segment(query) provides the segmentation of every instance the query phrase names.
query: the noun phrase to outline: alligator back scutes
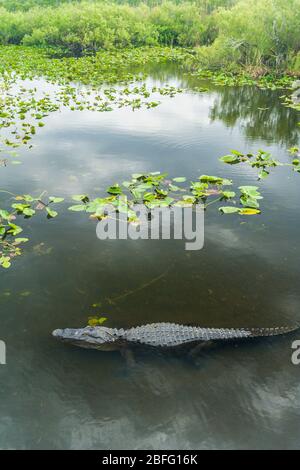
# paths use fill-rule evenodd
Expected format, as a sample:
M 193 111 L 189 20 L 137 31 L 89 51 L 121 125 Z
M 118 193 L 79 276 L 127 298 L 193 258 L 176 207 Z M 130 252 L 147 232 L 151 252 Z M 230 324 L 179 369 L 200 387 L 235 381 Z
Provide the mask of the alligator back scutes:
M 125 330 L 122 336 L 127 342 L 145 344 L 155 346 L 170 347 L 193 342 L 239 338 L 243 338 L 251 336 L 251 332 L 243 329 L 238 330 L 234 329 L 227 329 L 205 328 L 181 325 L 170 323 L 154 323 Z
M 264 328 L 204 328 L 193 326 L 188 326 L 172 323 L 154 323 L 123 330 L 119 330 L 119 337 L 129 343 L 137 343 L 159 347 L 174 347 L 188 343 L 204 341 L 243 339 L 256 337 L 275 336 L 287 333 L 293 331 L 299 327 L 292 327 Z

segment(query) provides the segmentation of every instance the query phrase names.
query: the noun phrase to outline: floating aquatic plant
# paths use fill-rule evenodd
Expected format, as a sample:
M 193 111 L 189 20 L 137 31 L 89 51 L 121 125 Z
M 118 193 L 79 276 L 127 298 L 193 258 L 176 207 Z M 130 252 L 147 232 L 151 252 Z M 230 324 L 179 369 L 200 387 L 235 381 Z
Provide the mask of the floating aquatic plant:
M 89 316 L 88 319 L 88 325 L 93 327 L 98 326 L 100 326 L 107 321 L 107 318 L 102 316 L 98 316 L 94 315 L 95 316 Z
M 93 199 L 86 195 L 74 195 L 72 199 L 79 203 L 68 208 L 75 212 L 85 211 L 90 214 L 91 218 L 99 220 L 109 217 L 114 217 L 113 213 L 126 213 L 128 223 L 140 224 L 138 213 L 135 208 L 136 204 L 142 204 L 149 210 L 161 207 L 194 207 L 200 203 L 205 210 L 214 203 L 233 201 L 236 196 L 236 192 L 225 188 L 234 184 L 231 180 L 217 176 L 203 175 L 199 176 L 197 181 L 190 182 L 188 186 L 183 184 L 187 181 L 185 177 L 175 177 L 170 180 L 166 173 L 155 172 L 146 174 L 133 174 L 131 180 L 124 181 L 120 184 L 116 183 L 106 189 L 107 195 Z M 256 186 L 240 186 L 240 201 L 242 208 L 231 206 L 219 208 L 223 214 L 236 213 L 243 215 L 254 215 L 260 213 L 258 200 L 263 199 Z M 112 211 L 108 210 L 111 206 Z
M 219 208 L 220 212 L 224 214 L 229 214 L 238 213 L 241 215 L 256 215 L 262 213 L 259 209 L 259 200 L 263 199 L 263 198 L 258 190 L 258 187 L 254 186 L 239 186 L 240 194 L 240 204 L 244 207 L 242 208 L 234 206 L 224 206 Z
M 4 268 L 9 268 L 14 258 L 21 254 L 21 245 L 22 245 L 30 240 L 27 238 L 23 238 L 17 237 L 23 232 L 23 228 L 15 221 L 23 216 L 26 219 L 30 218 L 36 215 L 37 211 L 44 211 L 46 214 L 48 219 L 54 218 L 58 215 L 57 211 L 53 209 L 53 206 L 64 201 L 63 198 L 51 196 L 46 199 L 44 197 L 45 192 L 37 197 L 34 197 L 30 195 L 16 195 L 10 194 L 14 202 L 6 209 L 0 209 L 0 266 Z
M 146 84 L 134 84 L 145 80 L 146 74 L 128 72 L 130 69 L 152 62 L 159 63 L 169 61 L 181 61 L 188 53 L 178 49 L 174 50 L 168 48 L 140 49 L 129 51 L 121 51 L 99 52 L 95 56 L 77 58 L 69 57 L 53 58 L 50 51 L 28 47 L 0 46 L 0 128 L 3 132 L 0 141 L 0 157 L 1 166 L 5 166 L 10 163 L 20 163 L 9 159 L 9 149 L 16 149 L 22 145 L 26 145 L 31 149 L 33 136 L 45 125 L 45 119 L 50 113 L 58 111 L 62 107 L 66 107 L 73 111 L 81 111 L 86 110 L 100 112 L 107 112 L 117 108 L 130 107 L 133 111 L 145 107 L 149 109 L 157 107 L 160 103 L 159 96 L 166 96 L 172 97 L 184 90 L 167 84 L 161 87 L 147 88 Z M 42 91 L 34 86 L 28 88 L 27 81 L 35 78 L 41 78 L 52 85 L 50 91 Z
M 295 158 L 291 163 L 284 163 L 274 159 L 270 153 L 262 150 L 260 150 L 255 154 L 250 153 L 244 154 L 236 150 L 231 150 L 231 154 L 220 157 L 220 161 L 227 164 L 232 165 L 243 163 L 249 164 L 252 168 L 256 168 L 259 170 L 258 177 L 259 180 L 264 179 L 268 177 L 270 173 L 270 169 L 280 166 L 286 166 L 293 167 L 294 171 L 300 172 L 299 163 L 299 159 Z M 299 152 L 299 147 L 293 147 L 288 150 L 294 156 L 298 156 Z
M 189 72 L 189 74 L 200 78 L 210 79 L 214 84 L 221 86 L 256 86 L 261 89 L 268 89 L 274 91 L 278 89 L 291 89 L 291 86 L 294 80 L 293 76 L 286 75 L 282 76 L 278 76 L 273 74 L 267 74 L 255 79 L 251 75 L 244 71 L 236 73 L 227 71 L 226 72 L 222 72 L 210 70 L 206 70 L 201 68 Z

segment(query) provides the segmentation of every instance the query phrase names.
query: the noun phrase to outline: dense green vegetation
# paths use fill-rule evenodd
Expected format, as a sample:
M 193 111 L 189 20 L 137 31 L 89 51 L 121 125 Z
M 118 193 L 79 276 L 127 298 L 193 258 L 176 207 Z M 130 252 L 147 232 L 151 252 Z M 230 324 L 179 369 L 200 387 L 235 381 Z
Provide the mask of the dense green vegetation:
M 201 48 L 198 53 L 198 58 L 201 63 L 208 68 L 215 67 L 219 68 L 231 64 L 238 64 L 248 67 L 270 67 L 278 70 L 287 69 L 295 71 L 300 71 L 300 37 L 298 29 L 300 22 L 300 0 L 254 0 L 250 1 L 242 0 L 229 10 L 220 10 L 215 16 L 218 29 L 218 35 L 212 46 Z
M 97 1 L 71 2 L 48 0 L 27 0 L 20 2 L 1 0 L 0 5 L 0 43 L 58 47 L 65 52 L 74 55 L 91 54 L 101 49 L 105 49 L 160 45 L 165 46 L 196 47 L 196 53 L 191 65 L 192 69 L 198 67 L 214 69 L 226 67 L 231 70 L 242 66 L 258 75 L 263 74 L 268 67 L 278 71 L 287 70 L 295 73 L 300 71 L 300 37 L 299 33 L 300 15 L 300 0 L 242 0 L 238 1 L 214 0 L 199 0 L 195 2 L 162 2 L 156 5 L 137 2 L 139 4 L 120 4 Z
M 34 7 L 57 6 L 64 3 L 74 4 L 82 2 L 79 0 L 0 0 L 0 5 L 10 11 L 26 11 Z M 195 3 L 203 12 L 210 13 L 217 8 L 226 6 L 227 7 L 231 6 L 239 0 L 172 0 L 173 4 L 190 3 Z M 94 0 L 86 0 L 87 2 L 94 3 L 104 3 L 107 1 L 107 3 L 120 4 L 127 4 L 131 6 L 136 6 L 143 3 L 149 6 L 157 6 L 162 4 L 165 0 Z

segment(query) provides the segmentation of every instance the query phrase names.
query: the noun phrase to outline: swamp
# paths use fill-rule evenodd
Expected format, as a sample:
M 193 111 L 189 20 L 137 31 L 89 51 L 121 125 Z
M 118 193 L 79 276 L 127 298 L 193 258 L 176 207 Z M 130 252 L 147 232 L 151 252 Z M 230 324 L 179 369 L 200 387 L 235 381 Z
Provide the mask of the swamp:
M 296 91 L 300 85 L 300 0 L 205 0 L 174 2 L 104 1 L 0 0 L 0 341 L 6 346 L 0 356 L 0 449 L 299 449 L 300 409 L 299 366 L 292 363 L 293 342 L 300 339 L 300 333 L 239 344 L 226 344 L 203 352 L 196 362 L 170 354 L 141 354 L 132 368 L 117 353 L 78 349 L 55 341 L 50 333 L 57 328 L 93 326 L 124 328 L 151 323 L 166 322 L 215 328 L 264 328 L 299 324 L 300 231 L 300 106 Z M 107 204 L 126 215 L 126 225 L 138 228 L 140 222 L 136 204 L 145 206 L 147 210 L 201 206 L 204 212 L 204 246 L 201 250 L 187 251 L 183 239 L 99 239 L 96 235 L 96 224 L 107 219 Z

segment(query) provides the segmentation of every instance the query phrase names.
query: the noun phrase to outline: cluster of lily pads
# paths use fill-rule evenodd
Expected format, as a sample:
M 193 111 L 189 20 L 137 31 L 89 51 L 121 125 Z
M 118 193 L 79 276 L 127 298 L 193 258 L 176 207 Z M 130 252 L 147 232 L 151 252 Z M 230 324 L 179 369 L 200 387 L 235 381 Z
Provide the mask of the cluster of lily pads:
M 31 146 L 31 141 L 38 128 L 44 126 L 43 120 L 49 113 L 58 111 L 63 105 L 73 111 L 81 111 L 85 110 L 102 112 L 124 107 L 130 107 L 134 110 L 142 107 L 153 108 L 160 104 L 159 96 L 168 96 L 172 97 L 183 91 L 179 88 L 169 85 L 147 88 L 145 83 L 139 84 L 144 80 L 146 75 L 134 70 L 151 62 L 159 63 L 169 61 L 180 62 L 188 52 L 166 48 L 150 48 L 121 51 L 100 52 L 93 56 L 77 58 L 71 57 L 55 57 L 56 51 L 25 47 L 3 46 L 0 50 L 0 127 L 2 136 L 0 142 L 0 166 L 5 166 L 9 163 L 20 163 L 7 157 L 16 155 L 9 150 L 25 145 Z M 53 86 L 50 91 L 42 91 L 35 86 L 28 86 L 28 81 L 41 77 Z M 135 81 L 139 85 L 131 86 Z
M 58 50 L 49 48 L 13 46 L 0 46 L 0 75 L 4 75 L 12 81 L 17 77 L 24 80 L 42 77 L 52 83 L 58 83 L 64 85 L 70 83 L 80 83 L 94 87 L 104 84 L 130 83 L 141 80 L 146 77 L 146 73 L 141 74 L 140 69 L 150 63 L 164 63 L 168 62 L 181 63 L 191 54 L 189 51 L 177 48 L 161 47 L 148 47 L 106 51 L 102 50 L 93 55 L 81 57 L 67 57 L 60 55 Z
M 151 63 L 175 62 L 184 66 L 193 55 L 192 50 L 166 48 L 142 48 L 117 51 L 101 51 L 94 55 L 77 58 L 60 56 L 58 50 L 16 46 L 1 46 L 0 54 L 0 129 L 3 136 L 0 142 L 0 165 L 5 166 L 10 162 L 15 164 L 20 162 L 7 158 L 13 155 L 10 150 L 25 144 L 31 147 L 32 138 L 37 129 L 44 126 L 43 119 L 51 113 L 57 111 L 63 106 L 75 111 L 85 110 L 102 112 L 128 106 L 134 110 L 142 107 L 153 108 L 160 104 L 159 96 L 173 96 L 183 90 L 169 85 L 147 89 L 145 82 L 140 84 L 146 77 L 146 73 L 140 74 L 141 67 Z M 202 70 L 190 72 L 200 78 L 208 78 L 216 84 L 229 86 L 244 85 L 256 85 L 263 89 L 291 88 L 293 78 L 288 76 L 280 77 L 273 75 L 266 75 L 257 80 L 246 74 L 220 73 Z M 51 92 L 41 92 L 34 86 L 27 86 L 28 80 L 41 78 L 54 86 Z M 292 102 L 290 97 L 285 97 L 284 106 L 298 107 Z M 194 92 L 205 92 L 208 88 L 194 87 Z M 137 82 L 139 85 L 129 86 Z
M 295 109 L 296 111 L 300 111 L 300 103 L 296 103 L 293 98 L 291 93 L 294 89 L 293 85 L 296 78 L 291 75 L 287 75 L 279 76 L 278 75 L 269 73 L 257 78 L 253 78 L 250 74 L 244 71 L 239 73 L 228 72 L 221 72 L 196 68 L 196 70 L 189 71 L 189 74 L 198 78 L 208 79 L 217 86 L 227 86 L 231 87 L 236 86 L 255 86 L 262 90 L 269 90 L 273 91 L 278 90 L 286 90 L 290 93 L 280 96 L 282 105 L 289 108 Z M 205 89 L 198 91 L 206 91 Z M 299 121 L 298 125 L 300 125 Z
M 258 150 L 257 154 L 250 153 L 244 154 L 236 150 L 232 150 L 230 154 L 221 157 L 220 160 L 224 163 L 232 165 L 243 163 L 250 165 L 252 168 L 256 168 L 259 170 L 258 177 L 259 180 L 264 179 L 268 177 L 270 173 L 270 169 L 280 166 L 288 166 L 293 168 L 293 171 L 300 173 L 299 147 L 293 147 L 288 150 L 295 157 L 291 163 L 283 163 L 279 161 L 274 159 L 270 153 L 262 150 Z
M 298 103 L 296 103 L 291 95 L 283 95 L 279 98 L 281 98 L 283 106 L 294 109 L 297 111 L 300 111 L 300 102 Z M 300 121 L 298 124 L 300 125 Z
M 100 220 L 108 216 L 107 211 L 107 205 L 114 206 L 117 213 L 126 212 L 128 223 L 139 224 L 139 217 L 135 210 L 135 204 L 144 204 L 149 210 L 159 207 L 170 207 L 174 206 L 187 207 L 201 203 L 205 209 L 215 202 L 234 200 L 236 193 L 226 188 L 232 185 L 232 181 L 221 177 L 204 175 L 200 176 L 197 181 L 191 182 L 188 188 L 183 185 L 186 181 L 186 177 L 175 177 L 170 180 L 165 173 L 156 172 L 147 174 L 133 174 L 131 180 L 125 181 L 121 184 L 116 183 L 108 188 L 106 196 L 92 199 L 87 194 L 75 195 L 71 198 L 77 203 L 68 208 L 69 210 L 77 212 L 83 211 L 89 213 L 91 218 Z M 22 217 L 26 219 L 33 217 L 39 211 L 44 211 L 49 219 L 56 217 L 59 213 L 52 207 L 64 201 L 64 198 L 51 196 L 45 200 L 44 193 L 36 197 L 29 195 L 11 195 L 13 201 L 8 209 L 0 209 L 0 267 L 9 268 L 13 259 L 21 254 L 21 245 L 28 241 L 28 239 L 19 237 L 23 230 L 21 226 L 16 223 L 16 219 Z M 252 215 L 260 213 L 258 200 L 262 198 L 255 187 L 240 187 L 241 197 L 240 195 L 241 208 L 224 206 L 219 209 L 224 214 L 236 212 L 242 215 Z
M 101 220 L 110 216 L 107 211 L 108 206 L 114 207 L 116 212 L 123 212 L 127 214 L 128 223 L 140 224 L 138 215 L 135 210 L 136 204 L 143 204 L 149 211 L 158 207 L 192 207 L 200 203 L 205 210 L 212 204 L 219 202 L 226 202 L 230 201 L 235 204 L 236 192 L 227 188 L 233 184 L 232 180 L 216 176 L 202 175 L 198 177 L 197 181 L 190 182 L 188 187 L 182 184 L 186 182 L 186 177 L 177 177 L 169 179 L 166 173 L 155 172 L 147 174 L 133 174 L 131 180 L 116 183 L 107 189 L 107 196 L 93 199 L 87 194 L 73 196 L 73 200 L 78 203 L 68 208 L 72 211 L 89 213 L 91 218 Z M 256 186 L 239 186 L 241 207 L 234 206 L 219 206 L 219 211 L 224 214 L 235 213 L 242 215 L 255 215 L 260 213 L 258 200 L 263 199 Z
M 246 86 L 244 85 L 252 86 L 254 85 L 261 89 L 266 90 L 266 89 L 274 91 L 278 89 L 291 89 L 292 84 L 295 79 L 291 76 L 287 75 L 282 76 L 278 76 L 273 74 L 266 74 L 258 78 L 254 78 L 249 74 L 245 72 L 238 73 L 226 72 L 220 72 L 209 70 L 199 69 L 191 72 L 191 75 L 195 76 L 199 78 L 207 78 L 211 80 L 214 84 L 222 86 Z
M 13 201 L 8 209 L 0 209 L 0 266 L 4 268 L 10 268 L 13 259 L 22 254 L 21 247 L 24 243 L 28 242 L 28 238 L 22 238 L 18 236 L 23 232 L 23 228 L 15 221 L 21 217 L 28 219 L 36 215 L 37 211 L 42 211 L 46 214 L 48 219 L 54 218 L 58 215 L 57 211 L 53 209 L 53 205 L 63 202 L 64 198 L 49 196 L 46 201 L 43 193 L 37 197 L 34 197 L 30 195 L 15 195 L 11 194 Z
M 153 108 L 160 104 L 160 100 L 146 99 L 153 95 L 166 95 L 173 97 L 177 93 L 181 93 L 182 89 L 169 86 L 147 88 L 145 84 L 139 86 L 119 88 L 110 87 L 96 91 L 69 84 L 55 88 L 51 92 L 44 92 L 41 97 L 37 97 L 38 92 L 36 87 L 26 88 L 21 81 L 20 86 L 12 92 L 7 84 L 0 100 L 0 128 L 2 132 L 0 151 L 6 158 L 9 154 L 8 148 L 14 149 L 23 145 L 31 146 L 32 137 L 36 134 L 37 129 L 44 126 L 43 119 L 51 113 L 59 110 L 61 106 L 67 107 L 73 111 L 81 111 L 85 110 L 102 112 L 129 106 L 134 110 L 142 107 Z M 9 160 L 1 158 L 2 162 L 6 165 Z
M 238 186 L 239 194 L 231 188 L 233 181 L 219 176 L 201 175 L 195 180 L 187 184 L 186 178 L 181 176 L 170 179 L 167 173 L 153 172 L 146 174 L 138 173 L 132 174 L 131 179 L 112 185 L 106 189 L 106 194 L 100 197 L 92 198 L 87 194 L 80 194 L 72 196 L 73 205 L 69 207 L 70 211 L 88 213 L 92 219 L 101 220 L 112 215 L 107 211 L 108 206 L 113 208 L 115 213 L 125 213 L 129 224 L 140 224 L 139 215 L 135 208 L 137 204 L 143 204 L 149 211 L 159 207 L 196 207 L 199 203 L 205 210 L 213 204 L 219 203 L 218 211 L 223 214 L 238 214 L 244 216 L 253 216 L 261 213 L 260 202 L 263 198 L 257 186 Z M 39 211 L 43 211 L 47 214 L 47 218 L 55 218 L 59 213 L 53 209 L 54 205 L 63 202 L 65 198 L 50 196 L 45 201 L 45 192 L 37 197 L 29 195 L 11 195 L 13 200 L 9 210 L 0 209 L 0 267 L 9 268 L 13 259 L 21 253 L 20 245 L 26 242 L 28 238 L 18 238 L 23 229 L 15 223 L 17 217 L 31 218 Z M 269 173 L 269 168 L 286 165 L 292 166 L 295 171 L 300 173 L 300 159 L 295 157 L 291 164 L 285 164 L 273 159 L 269 153 L 260 149 L 256 155 L 250 153 L 245 154 L 233 149 L 230 154 L 224 156 L 219 159 L 226 164 L 234 164 L 245 163 L 260 170 L 259 179 L 265 178 Z M 298 156 L 299 150 L 297 146 L 289 149 L 291 154 Z
M 6 82 L 0 100 L 0 128 L 2 135 L 0 142 L 0 152 L 5 156 L 9 155 L 15 157 L 17 153 L 6 150 L 10 148 L 16 149 L 22 145 L 27 145 L 31 149 L 31 140 L 36 133 L 38 128 L 44 127 L 44 122 L 41 120 L 46 117 L 49 113 L 59 110 L 59 105 L 52 100 L 48 93 L 44 93 L 42 98 L 36 98 L 37 88 L 25 88 L 22 84 L 17 91 L 12 91 Z M 9 160 L 1 158 L 1 161 L 6 165 Z M 16 160 L 12 160 L 11 163 L 16 163 Z

